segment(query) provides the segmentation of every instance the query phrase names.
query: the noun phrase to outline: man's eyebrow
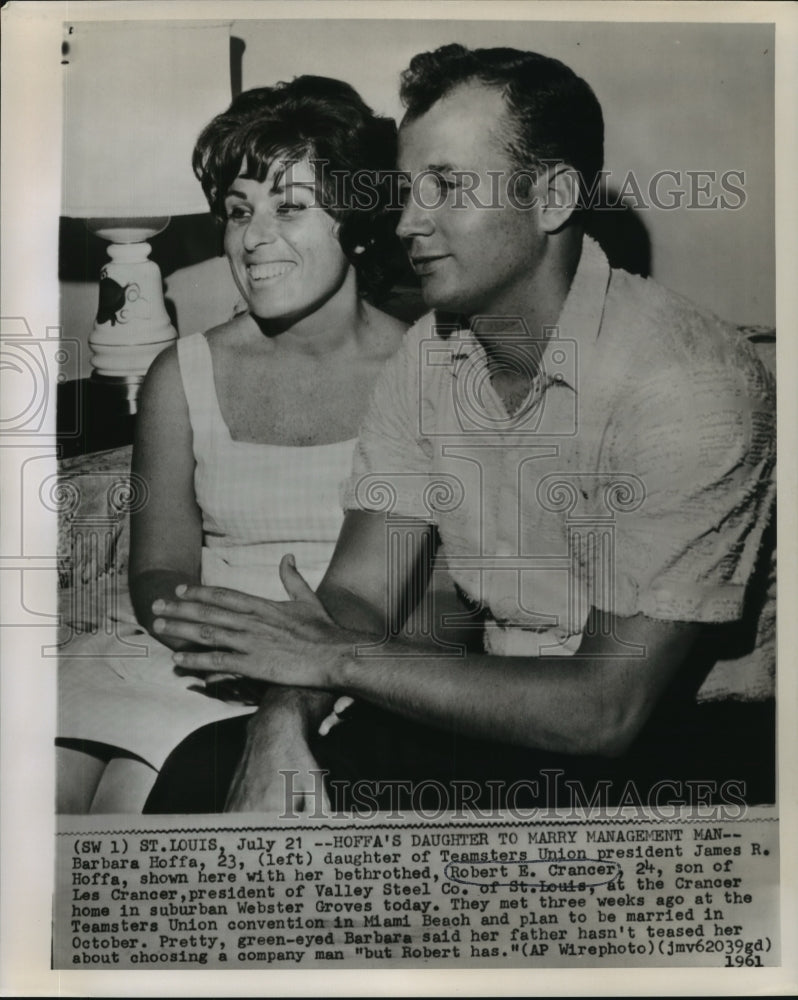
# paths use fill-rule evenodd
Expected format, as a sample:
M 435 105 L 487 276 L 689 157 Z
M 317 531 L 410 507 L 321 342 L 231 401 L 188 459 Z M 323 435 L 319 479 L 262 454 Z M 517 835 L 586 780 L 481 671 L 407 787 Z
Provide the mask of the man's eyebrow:
M 438 164 L 431 163 L 421 169 L 420 174 L 429 173 L 437 174 L 454 173 L 463 173 L 468 172 L 449 163 Z M 399 181 L 410 182 L 411 178 L 411 172 L 407 171 L 397 170 Z
M 246 201 L 246 195 L 244 192 L 237 190 L 233 188 L 229 188 L 225 194 L 225 199 L 229 197 L 235 197 Z

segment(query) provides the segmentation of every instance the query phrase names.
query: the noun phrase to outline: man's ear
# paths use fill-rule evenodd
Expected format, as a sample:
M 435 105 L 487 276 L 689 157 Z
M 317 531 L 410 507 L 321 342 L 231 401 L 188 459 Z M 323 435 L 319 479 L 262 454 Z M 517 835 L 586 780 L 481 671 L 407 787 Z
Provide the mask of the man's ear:
M 575 168 L 563 163 L 548 166 L 545 175 L 545 193 L 541 202 L 539 216 L 543 232 L 554 233 L 567 223 L 578 207 L 579 197 L 579 175 Z

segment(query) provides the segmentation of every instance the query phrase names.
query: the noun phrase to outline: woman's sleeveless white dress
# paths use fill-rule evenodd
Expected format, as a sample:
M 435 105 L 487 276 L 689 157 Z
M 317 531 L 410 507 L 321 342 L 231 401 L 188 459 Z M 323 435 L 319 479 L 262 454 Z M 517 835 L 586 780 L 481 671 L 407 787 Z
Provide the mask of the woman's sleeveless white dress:
M 215 388 L 210 349 L 204 334 L 199 333 L 177 341 L 178 360 L 193 433 L 196 495 L 203 521 L 202 582 L 277 600 L 287 599 L 278 575 L 279 560 L 287 551 L 295 554 L 298 569 L 313 588 L 318 585 L 328 564 L 341 527 L 340 485 L 350 471 L 354 440 L 314 446 L 264 445 L 233 440 L 222 416 Z M 85 635 L 70 645 L 70 656 L 59 663 L 58 737 L 100 742 L 130 752 L 159 770 L 171 750 L 189 733 L 210 722 L 253 711 L 252 706 L 226 703 L 202 693 L 203 680 L 174 673 L 171 650 L 147 634 L 136 622 L 128 597 L 103 634 Z M 120 640 L 140 655 L 120 655 Z

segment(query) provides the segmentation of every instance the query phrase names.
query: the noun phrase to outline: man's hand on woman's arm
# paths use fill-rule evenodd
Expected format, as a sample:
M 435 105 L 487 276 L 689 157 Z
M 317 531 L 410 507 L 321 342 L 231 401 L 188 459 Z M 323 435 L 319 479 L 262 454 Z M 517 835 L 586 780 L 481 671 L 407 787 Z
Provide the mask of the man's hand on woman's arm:
M 289 623 L 285 611 L 272 605 L 248 624 L 247 616 L 217 607 L 204 609 L 205 626 L 196 624 L 196 601 L 173 611 L 177 618 L 167 626 L 178 636 L 203 641 L 199 630 L 211 623 L 211 644 L 229 646 L 231 652 L 182 653 L 181 660 L 196 669 L 236 671 L 281 685 L 299 685 L 348 694 L 432 726 L 457 727 L 463 734 L 527 747 L 562 752 L 613 756 L 623 752 L 637 736 L 653 708 L 682 663 L 701 628 L 700 624 L 658 621 L 639 615 L 627 619 L 592 611 L 579 653 L 572 657 L 512 657 L 473 653 L 463 657 L 444 655 L 436 648 L 421 656 L 419 647 L 397 637 L 384 641 L 378 655 L 358 656 L 357 644 L 373 644 L 373 634 L 344 629 L 334 623 L 318 602 L 308 621 L 309 608 Z M 244 596 L 227 593 L 216 598 L 231 601 Z M 195 598 L 213 599 L 213 593 L 194 593 Z
M 176 597 L 162 605 L 152 627 L 157 635 L 204 646 L 207 650 L 177 655 L 176 662 L 191 669 L 230 672 L 275 684 L 337 691 L 341 665 L 361 643 L 372 645 L 375 639 L 397 633 L 407 608 L 406 591 L 410 574 L 417 574 L 416 587 L 427 586 L 430 567 L 417 567 L 412 554 L 401 578 L 391 579 L 387 566 L 383 515 L 348 514 L 331 563 L 317 594 L 311 589 L 296 568 L 292 555 L 285 556 L 280 565 L 280 576 L 290 601 L 272 601 L 228 589 L 197 586 L 179 587 Z M 430 545 L 431 526 L 420 522 L 411 530 L 406 552 L 414 547 L 417 554 Z

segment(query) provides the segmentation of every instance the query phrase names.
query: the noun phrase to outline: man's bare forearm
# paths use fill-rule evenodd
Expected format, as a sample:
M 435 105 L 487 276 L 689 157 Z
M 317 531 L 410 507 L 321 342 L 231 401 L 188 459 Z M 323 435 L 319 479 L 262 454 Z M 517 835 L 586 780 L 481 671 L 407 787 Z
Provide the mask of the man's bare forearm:
M 694 623 L 657 622 L 640 615 L 625 619 L 593 610 L 587 621 L 578 656 L 522 657 L 489 655 L 474 645 L 472 630 L 447 629 L 435 622 L 435 634 L 424 648 L 402 636 L 386 637 L 380 648 L 347 649 L 340 658 L 332 685 L 350 695 L 434 727 L 454 728 L 473 737 L 557 752 L 614 756 L 623 752 L 640 732 L 653 707 L 688 652 L 701 627 Z M 321 599 L 337 608 L 336 620 L 343 628 L 360 629 L 363 621 L 385 636 L 384 617 L 365 600 L 332 589 Z M 456 643 L 466 639 L 465 656 L 434 642 L 436 637 Z M 445 611 L 457 610 L 453 592 L 441 602 Z M 641 655 L 628 655 L 636 646 Z
M 598 670 L 608 671 L 606 666 L 584 661 L 563 663 L 563 657 L 549 660 L 474 654 L 465 657 L 445 656 L 440 650 L 422 649 L 405 641 L 390 640 L 379 650 L 342 656 L 336 686 L 350 695 L 430 726 L 453 729 L 472 737 L 535 748 L 574 753 L 611 752 L 602 740 L 613 731 L 604 712 L 605 705 L 591 697 L 599 686 Z
M 558 752 L 615 756 L 624 751 L 637 735 L 698 633 L 699 626 L 682 623 L 656 623 L 637 615 L 624 626 L 628 639 L 640 645 L 640 656 L 625 655 L 615 640 L 587 637 L 577 657 L 512 657 L 473 652 L 463 657 L 444 654 L 440 649 L 423 650 L 401 638 L 385 641 L 380 649 L 341 649 L 330 685 L 351 695 L 434 727 L 452 728 L 474 737 Z

